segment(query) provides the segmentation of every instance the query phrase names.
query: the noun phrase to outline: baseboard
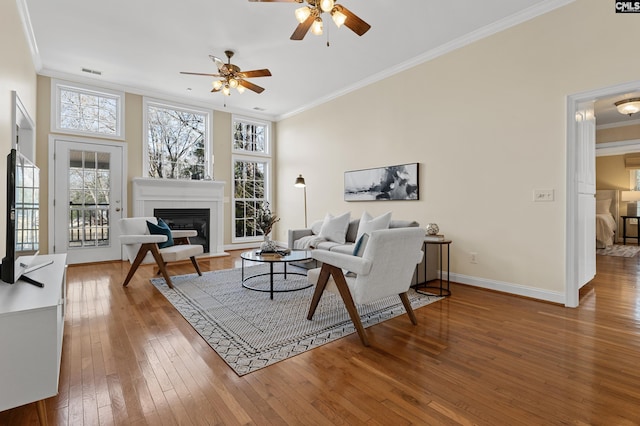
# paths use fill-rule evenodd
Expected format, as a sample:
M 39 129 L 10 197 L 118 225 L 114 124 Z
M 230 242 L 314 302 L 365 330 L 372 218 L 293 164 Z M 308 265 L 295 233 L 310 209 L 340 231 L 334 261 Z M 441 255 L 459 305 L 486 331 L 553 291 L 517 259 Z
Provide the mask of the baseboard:
M 511 294 L 561 304 L 565 304 L 565 293 L 544 290 L 515 284 L 511 283 L 474 277 L 456 273 L 451 273 L 451 281 L 472 286 L 498 291 Z

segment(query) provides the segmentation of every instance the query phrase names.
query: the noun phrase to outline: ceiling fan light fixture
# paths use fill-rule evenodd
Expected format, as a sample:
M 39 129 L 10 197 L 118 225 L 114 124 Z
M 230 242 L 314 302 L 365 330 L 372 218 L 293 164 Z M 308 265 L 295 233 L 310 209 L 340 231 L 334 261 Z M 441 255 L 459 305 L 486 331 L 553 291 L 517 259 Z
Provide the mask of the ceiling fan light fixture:
M 345 22 L 347 18 L 347 16 L 341 12 L 338 8 L 334 7 L 331 12 L 331 15 L 334 22 L 337 27 L 340 28 Z
M 225 85 L 222 89 L 223 94 L 226 96 L 230 96 L 230 89 L 228 85 Z
M 317 17 L 314 21 L 311 27 L 311 31 L 313 34 L 318 36 L 323 34 L 323 22 L 321 18 Z
M 622 100 L 614 103 L 619 113 L 624 114 L 631 116 L 633 114 L 640 112 L 640 98 L 629 98 L 631 99 Z
M 214 90 L 220 90 L 222 88 L 223 84 L 223 82 L 219 80 L 217 80 L 212 83 L 212 85 Z
M 333 8 L 335 4 L 334 0 L 320 0 L 320 9 L 324 12 L 330 12 Z
M 238 93 L 242 94 L 243 93 L 245 92 L 245 87 L 239 84 L 237 88 Z
M 296 19 L 299 23 L 303 23 L 311 14 L 311 10 L 308 6 L 304 6 L 295 10 L 295 15 Z
M 232 88 L 237 88 L 239 84 L 238 80 L 234 78 L 230 78 L 229 81 L 229 86 Z

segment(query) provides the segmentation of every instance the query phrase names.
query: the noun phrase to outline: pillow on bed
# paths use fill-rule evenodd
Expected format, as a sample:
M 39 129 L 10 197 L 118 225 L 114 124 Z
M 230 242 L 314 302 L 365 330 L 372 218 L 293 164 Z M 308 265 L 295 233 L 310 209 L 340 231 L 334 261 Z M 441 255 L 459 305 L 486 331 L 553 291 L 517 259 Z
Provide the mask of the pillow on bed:
M 596 214 L 605 214 L 610 213 L 610 207 L 612 200 L 610 199 L 607 199 L 603 200 L 596 200 Z

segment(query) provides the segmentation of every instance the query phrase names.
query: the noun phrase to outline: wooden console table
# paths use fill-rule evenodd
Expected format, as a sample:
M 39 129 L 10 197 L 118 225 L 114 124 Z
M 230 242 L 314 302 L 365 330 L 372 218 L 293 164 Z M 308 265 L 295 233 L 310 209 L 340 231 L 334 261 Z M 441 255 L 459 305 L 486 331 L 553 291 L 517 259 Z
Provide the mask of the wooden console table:
M 0 352 L 0 411 L 35 402 L 41 425 L 47 425 L 46 408 L 44 399 L 57 395 L 60 369 L 66 300 L 66 254 L 40 255 L 35 260 L 36 264 L 53 260 L 52 264 L 29 273 L 30 277 L 45 284 L 43 288 L 21 281 L 11 284 L 0 281 L 0 336 L 2 348 Z

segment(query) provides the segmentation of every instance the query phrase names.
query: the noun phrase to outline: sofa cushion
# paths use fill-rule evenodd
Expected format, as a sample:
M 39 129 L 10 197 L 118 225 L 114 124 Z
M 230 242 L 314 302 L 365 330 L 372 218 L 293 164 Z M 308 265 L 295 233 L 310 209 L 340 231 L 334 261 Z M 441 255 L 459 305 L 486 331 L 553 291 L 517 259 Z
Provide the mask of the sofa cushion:
M 347 231 L 346 238 L 347 243 L 348 242 L 355 243 L 359 226 L 360 219 L 354 219 L 350 221 Z
M 389 229 L 394 228 L 419 227 L 420 226 L 418 222 L 414 221 L 402 220 L 391 220 L 389 225 Z
M 346 234 L 350 219 L 350 211 L 338 216 L 334 216 L 328 213 L 325 217 L 319 235 L 318 236 L 327 240 L 342 244 L 344 244 L 346 240 Z
M 375 218 L 372 217 L 369 213 L 365 211 L 362 215 L 360 221 L 357 233 L 357 236 L 355 240 L 357 244 L 363 234 L 372 232 L 372 231 L 384 229 L 388 229 L 391 218 L 392 213 L 388 212 Z
M 347 243 L 343 245 L 336 245 L 331 248 L 330 251 L 345 254 L 352 255 L 353 253 L 354 244 L 352 243 Z
M 337 247 L 344 245 L 342 244 L 330 241 L 323 240 L 323 241 L 316 244 L 314 248 L 317 249 L 330 251 Z
M 163 235 L 167 236 L 167 242 L 158 243 L 158 248 L 162 249 L 163 248 L 169 247 L 174 245 L 174 243 L 170 227 L 161 219 L 159 217 L 157 225 L 151 222 L 147 221 L 147 225 L 150 235 Z
M 369 233 L 365 233 L 360 236 L 358 240 L 354 245 L 353 252 L 351 253 L 355 256 L 362 257 L 369 239 Z

